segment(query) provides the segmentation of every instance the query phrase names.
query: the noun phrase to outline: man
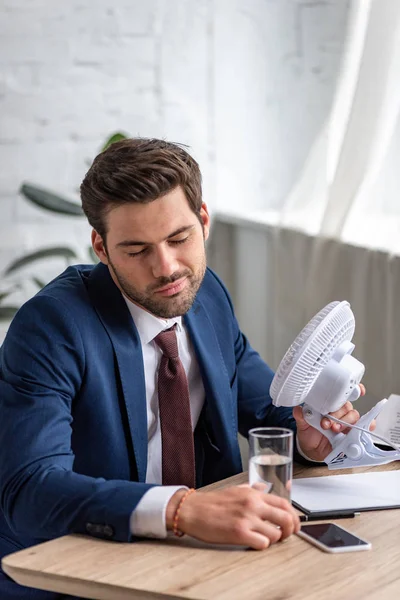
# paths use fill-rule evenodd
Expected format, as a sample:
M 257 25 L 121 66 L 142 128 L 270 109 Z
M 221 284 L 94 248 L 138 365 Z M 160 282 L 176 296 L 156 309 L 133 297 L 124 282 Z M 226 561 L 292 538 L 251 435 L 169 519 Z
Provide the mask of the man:
M 96 158 L 81 186 L 82 206 L 93 229 L 92 244 L 101 264 L 69 268 L 20 309 L 9 329 L 0 357 L 0 470 L 1 486 L 0 555 L 55 537 L 75 532 L 126 542 L 145 536 L 165 537 L 168 530 L 185 533 L 208 542 L 238 544 L 261 550 L 299 530 L 299 521 L 288 502 L 245 485 L 220 491 L 187 494 L 187 488 L 199 487 L 242 471 L 237 432 L 247 435 L 249 428 L 262 425 L 286 426 L 296 431 L 299 450 L 311 460 L 321 460 L 330 452 L 327 439 L 303 420 L 300 406 L 294 411 L 273 407 L 268 392 L 273 373 L 251 347 L 239 329 L 228 294 L 219 278 L 206 267 L 204 243 L 209 234 L 210 220 L 206 205 L 202 202 L 201 177 L 197 163 L 182 147 L 159 140 L 134 139 L 116 143 Z M 0 584 L 1 600 L 17 597 L 56 598 L 47 594 L 26 591 L 4 577 Z M 334 415 L 351 423 L 359 418 L 349 403 Z

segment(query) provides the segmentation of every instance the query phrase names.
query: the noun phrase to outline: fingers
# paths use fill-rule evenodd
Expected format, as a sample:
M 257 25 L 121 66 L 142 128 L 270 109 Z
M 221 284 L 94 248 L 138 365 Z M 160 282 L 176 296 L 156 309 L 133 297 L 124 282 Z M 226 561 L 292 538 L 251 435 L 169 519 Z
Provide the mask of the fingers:
M 251 487 L 256 490 L 264 493 L 268 491 L 270 488 L 270 486 L 265 483 L 259 482 L 255 482 Z
M 238 537 L 244 543 L 255 549 L 264 549 L 277 542 L 285 539 L 294 533 L 298 532 L 300 528 L 298 516 L 284 510 L 265 505 L 265 511 L 261 518 L 253 521 L 250 527 L 240 525 L 240 529 L 236 533 Z
M 347 415 L 347 414 L 353 410 L 353 406 L 351 402 L 347 401 L 342 407 L 335 411 L 331 413 L 334 417 L 341 419 Z
M 298 531 L 300 527 L 300 523 L 298 515 L 296 511 L 288 500 L 285 499 L 272 494 L 263 494 L 262 499 L 265 505 L 265 510 L 262 514 L 262 518 L 272 522 L 281 528 L 283 533 L 283 538 L 287 537 L 293 533 Z
M 271 540 L 263 534 L 256 531 L 247 531 L 244 537 L 243 544 L 255 550 L 263 550 L 268 548 L 271 544 Z
M 342 420 L 350 424 L 355 424 L 359 420 L 360 416 L 358 411 L 353 408 L 351 402 L 347 401 L 340 409 L 334 412 L 330 413 L 334 417 Z M 343 431 L 347 428 L 339 423 L 335 423 L 326 417 L 321 420 L 321 425 L 323 429 L 327 429 L 331 428 L 335 432 Z
M 303 411 L 301 406 L 295 406 L 293 409 L 293 417 L 295 418 L 298 431 L 302 431 L 307 429 L 311 426 L 305 421 L 303 414 Z
M 281 529 L 266 521 L 259 521 L 255 530 L 246 531 L 242 536 L 243 543 L 256 550 L 263 550 L 267 548 L 272 544 L 284 539 L 286 539 Z
M 298 531 L 299 525 L 299 518 L 291 511 L 283 510 L 266 504 L 263 511 L 261 511 L 260 515 L 262 523 L 273 527 L 275 531 L 279 531 L 279 536 L 275 539 L 271 538 L 272 543 L 281 539 L 285 539 L 294 533 Z
M 277 526 L 273 523 L 268 521 L 259 520 L 257 524 L 255 525 L 254 532 L 260 534 L 269 540 L 269 545 L 276 543 L 282 539 L 283 539 L 283 533 L 282 529 Z
M 246 508 L 255 516 L 258 526 L 253 525 L 254 530 L 264 534 L 267 529 L 263 526 L 267 524 L 274 529 L 270 537 L 272 544 L 280 539 L 284 539 L 297 532 L 300 528 L 300 521 L 297 513 L 288 500 L 272 494 L 265 494 L 265 484 L 257 483 L 252 486 L 254 490 L 260 492 L 250 497 Z
M 277 508 L 288 511 L 294 511 L 294 515 L 296 513 L 293 508 L 289 501 L 276 495 L 272 494 L 265 494 L 263 495 L 262 496 L 262 500 L 266 503 Z
M 354 409 L 352 409 L 344 415 L 340 417 L 336 417 L 335 413 L 334 415 L 335 417 L 340 419 L 349 424 L 355 424 L 360 419 L 360 415 L 358 411 Z M 345 428 L 339 424 L 335 423 L 333 424 L 337 426 L 340 428 Z

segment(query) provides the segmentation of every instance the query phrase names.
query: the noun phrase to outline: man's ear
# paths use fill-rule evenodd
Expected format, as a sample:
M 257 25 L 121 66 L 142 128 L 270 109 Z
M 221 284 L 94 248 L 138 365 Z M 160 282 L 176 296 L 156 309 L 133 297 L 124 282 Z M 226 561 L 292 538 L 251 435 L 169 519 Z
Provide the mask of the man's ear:
M 204 239 L 207 240 L 209 236 L 210 226 L 210 218 L 207 206 L 205 203 L 202 203 L 202 206 L 200 210 L 200 218 L 203 224 Z
M 92 231 L 91 238 L 92 246 L 95 253 L 99 259 L 103 264 L 108 265 L 108 258 L 103 239 L 98 232 L 93 229 Z

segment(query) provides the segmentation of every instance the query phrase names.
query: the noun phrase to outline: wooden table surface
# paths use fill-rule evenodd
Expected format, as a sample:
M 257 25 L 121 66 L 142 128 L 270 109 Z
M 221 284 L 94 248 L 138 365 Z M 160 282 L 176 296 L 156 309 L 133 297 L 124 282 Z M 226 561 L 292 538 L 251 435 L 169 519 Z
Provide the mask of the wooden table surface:
M 210 546 L 189 538 L 171 538 L 164 541 L 144 541 L 132 544 L 110 542 L 78 535 L 65 536 L 7 556 L 2 561 L 3 570 L 20 584 L 97 600 L 171 599 L 212 600 L 390 600 L 400 597 L 400 509 L 360 513 L 360 517 L 336 522 L 373 543 L 371 551 L 336 554 L 325 553 L 294 535 L 262 552 L 241 548 Z M 327 467 L 311 469 L 297 467 L 296 477 L 328 475 Z M 242 474 L 203 489 L 213 489 L 246 481 L 246 474 Z M 400 463 L 396 462 L 379 468 L 383 470 L 399 469 Z M 368 467 L 354 472 L 369 471 Z M 345 470 L 333 474 L 353 472 Z

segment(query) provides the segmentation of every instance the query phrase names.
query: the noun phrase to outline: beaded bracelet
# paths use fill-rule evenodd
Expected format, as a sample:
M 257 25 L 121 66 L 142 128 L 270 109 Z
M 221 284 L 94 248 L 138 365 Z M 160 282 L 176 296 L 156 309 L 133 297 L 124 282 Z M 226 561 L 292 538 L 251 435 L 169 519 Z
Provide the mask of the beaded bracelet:
M 190 494 L 196 491 L 194 488 L 189 488 L 186 492 L 181 499 L 175 513 L 173 520 L 173 531 L 174 535 L 178 537 L 182 537 L 185 533 L 181 531 L 178 528 L 179 513 L 184 502 Z

